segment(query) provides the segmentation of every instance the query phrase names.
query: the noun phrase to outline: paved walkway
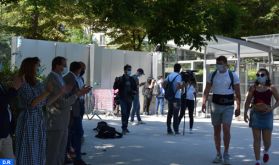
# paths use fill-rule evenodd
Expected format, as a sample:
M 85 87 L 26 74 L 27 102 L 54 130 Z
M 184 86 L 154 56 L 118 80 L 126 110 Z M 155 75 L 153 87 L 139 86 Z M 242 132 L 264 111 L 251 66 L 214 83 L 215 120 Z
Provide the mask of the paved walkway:
M 211 162 L 215 155 L 215 151 L 212 134 L 213 132 L 210 119 L 200 118 L 195 119 L 193 134 L 189 134 L 188 127 L 188 119 L 186 119 L 186 132 L 185 136 L 181 135 L 176 136 L 166 135 L 166 117 L 146 116 L 142 116 L 143 120 L 147 123 L 143 125 L 129 125 L 130 134 L 126 135 L 120 139 L 99 139 L 94 137 L 95 134 L 92 130 L 100 120 L 96 117 L 92 120 L 84 120 L 85 134 L 85 142 L 83 146 L 83 151 L 88 153 L 83 157 L 85 161 L 93 165 L 175 165 L 212 165 Z M 254 165 L 254 157 L 252 145 L 252 134 L 246 123 L 233 120 L 232 129 L 232 137 L 230 151 L 232 165 Z M 268 165 L 279 165 L 279 124 L 276 122 L 274 127 L 272 143 L 273 142 L 270 152 L 271 159 Z M 100 116 L 106 121 L 120 131 L 121 126 L 120 118 Z M 182 133 L 182 124 L 180 130 Z

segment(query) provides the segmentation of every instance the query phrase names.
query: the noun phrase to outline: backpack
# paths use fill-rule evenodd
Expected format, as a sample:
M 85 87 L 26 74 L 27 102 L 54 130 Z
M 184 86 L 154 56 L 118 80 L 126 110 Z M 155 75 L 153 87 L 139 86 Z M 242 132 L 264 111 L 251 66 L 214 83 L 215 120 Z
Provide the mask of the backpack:
M 106 122 L 102 121 L 100 122 L 98 122 L 97 127 L 93 129 L 93 130 L 97 132 L 97 136 L 96 134 L 95 137 L 104 139 L 113 138 L 121 138 L 123 135 L 121 133 L 117 132 L 115 128 L 114 127 L 110 127 Z
M 164 96 L 166 100 L 171 101 L 174 99 L 175 99 L 175 95 L 177 91 L 178 90 L 174 91 L 173 88 L 173 83 L 178 75 L 177 76 L 176 75 L 172 81 L 169 81 L 169 77 L 166 83 L 164 88 L 165 90 L 165 94 Z
M 153 94 L 155 96 L 159 96 L 161 92 L 160 91 L 160 85 L 158 84 L 156 84 L 153 89 L 152 95 Z
M 230 79 L 231 79 L 231 83 L 228 89 L 231 89 L 231 87 L 234 91 L 234 78 L 233 74 L 231 70 L 228 70 Z M 212 73 L 211 80 L 211 85 L 213 85 L 213 80 L 217 72 L 217 70 L 216 70 Z

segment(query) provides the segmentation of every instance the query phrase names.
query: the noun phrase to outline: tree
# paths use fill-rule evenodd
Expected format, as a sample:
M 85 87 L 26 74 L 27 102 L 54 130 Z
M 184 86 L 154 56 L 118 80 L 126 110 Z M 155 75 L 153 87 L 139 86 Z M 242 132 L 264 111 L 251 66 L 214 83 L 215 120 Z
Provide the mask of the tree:
M 239 27 L 236 32 L 230 36 L 234 37 L 239 37 L 255 35 L 259 35 L 270 34 L 279 33 L 279 4 L 278 0 L 237 0 L 236 2 L 241 12 L 240 18 L 240 22 Z
M 174 40 L 177 45 L 183 45 L 188 44 L 197 49 L 204 45 L 206 40 L 211 40 L 215 34 L 222 33 L 225 29 L 226 33 L 234 30 L 231 28 L 221 28 L 217 25 L 223 25 L 221 20 L 225 20 L 228 27 L 235 27 L 236 20 L 233 16 L 238 14 L 236 8 L 232 8 L 232 3 L 225 1 L 209 1 L 203 0 L 195 1 L 189 0 L 191 1 L 162 0 L 158 1 L 150 0 L 95 0 L 92 4 L 92 11 L 99 19 L 106 31 L 108 28 L 113 29 L 113 34 L 117 37 L 115 41 L 122 40 L 124 36 L 131 37 L 130 42 L 134 49 L 136 45 L 132 43 L 137 40 L 137 43 L 141 43 L 141 39 L 148 35 L 149 42 L 155 45 L 159 43 L 163 46 L 170 40 Z M 140 29 L 137 34 L 142 34 L 138 36 L 133 33 L 135 29 Z M 230 22 L 226 21 L 231 18 Z M 133 34 L 131 35 L 125 35 L 127 34 Z

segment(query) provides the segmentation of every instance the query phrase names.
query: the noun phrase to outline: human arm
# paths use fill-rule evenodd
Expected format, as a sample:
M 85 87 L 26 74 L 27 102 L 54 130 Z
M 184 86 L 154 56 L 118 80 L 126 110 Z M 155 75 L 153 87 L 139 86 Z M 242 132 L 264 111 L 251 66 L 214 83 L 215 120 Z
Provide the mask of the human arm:
M 253 95 L 255 88 L 253 85 L 252 87 L 250 87 L 248 92 L 247 92 L 245 101 L 244 106 L 244 121 L 247 122 L 248 122 L 249 119 L 248 114 L 248 110 L 250 106 L 253 96 Z
M 235 84 L 234 87 L 235 94 L 236 98 L 236 102 L 235 117 L 236 117 L 240 115 L 240 108 L 241 98 L 240 89 L 240 85 L 239 84 Z
M 210 91 L 212 86 L 211 83 L 207 82 L 206 85 L 205 89 L 203 93 L 202 100 L 202 112 L 205 113 L 206 111 L 206 104 L 208 97 Z
M 273 106 L 272 105 L 270 110 L 272 111 L 279 106 L 279 95 L 276 87 L 272 85 L 271 88 L 271 90 L 276 102 L 275 103 Z

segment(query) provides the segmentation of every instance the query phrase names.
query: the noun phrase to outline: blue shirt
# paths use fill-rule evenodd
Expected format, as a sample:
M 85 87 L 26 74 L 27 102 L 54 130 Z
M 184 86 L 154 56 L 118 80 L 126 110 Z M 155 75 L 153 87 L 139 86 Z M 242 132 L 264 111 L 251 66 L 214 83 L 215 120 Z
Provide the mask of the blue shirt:
M 180 99 L 181 99 L 181 89 L 178 89 L 176 88 L 178 84 L 180 84 L 182 81 L 181 75 L 180 74 L 176 72 L 173 72 L 167 76 L 166 81 L 170 81 L 169 82 L 173 81 L 173 90 L 176 91 L 175 98 Z

